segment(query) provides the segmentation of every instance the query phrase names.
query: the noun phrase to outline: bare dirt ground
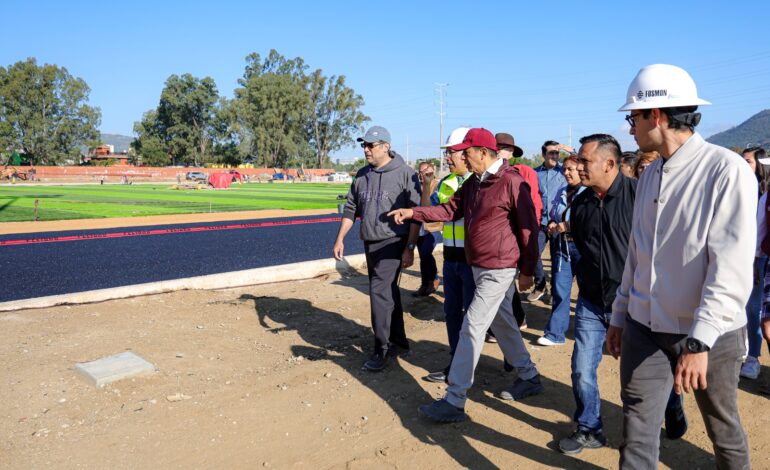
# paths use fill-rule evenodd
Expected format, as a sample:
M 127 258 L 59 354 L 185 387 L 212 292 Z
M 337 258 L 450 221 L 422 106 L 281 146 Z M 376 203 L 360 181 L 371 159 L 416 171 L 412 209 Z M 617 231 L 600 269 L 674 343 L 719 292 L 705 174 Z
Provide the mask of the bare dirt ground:
M 372 343 L 365 272 L 335 273 L 311 280 L 216 291 L 186 291 L 91 304 L 1 313 L 0 375 L 0 468 L 327 468 L 338 469 L 421 468 L 617 468 L 621 416 L 617 362 L 606 355 L 599 370 L 605 425 L 610 447 L 567 457 L 554 450 L 556 441 L 571 432 L 574 406 L 570 383 L 571 338 L 563 347 L 543 348 L 533 344 L 544 328 L 549 309 L 542 303 L 527 304 L 529 328 L 523 334 L 546 385 L 546 393 L 516 403 L 499 401 L 494 395 L 512 383 L 514 376 L 503 371 L 501 353 L 496 344 L 486 344 L 466 410 L 471 419 L 459 425 L 436 426 L 417 417 L 417 406 L 444 395 L 445 386 L 420 380 L 428 372 L 443 368 L 448 358 L 442 308 L 443 292 L 419 300 L 410 295 L 420 281 L 412 268 L 401 279 L 407 331 L 413 345 L 413 355 L 378 375 L 360 370 Z M 760 381 L 742 381 L 738 399 L 755 469 L 770 468 L 768 398 L 758 393 L 760 382 L 770 377 L 768 354 L 763 355 Z M 714 468 L 712 451 L 693 397 L 685 400 L 691 428 L 681 441 L 662 440 L 662 468 Z M 74 364 L 130 350 L 156 365 L 155 374 L 117 382 L 95 389 L 75 372 Z

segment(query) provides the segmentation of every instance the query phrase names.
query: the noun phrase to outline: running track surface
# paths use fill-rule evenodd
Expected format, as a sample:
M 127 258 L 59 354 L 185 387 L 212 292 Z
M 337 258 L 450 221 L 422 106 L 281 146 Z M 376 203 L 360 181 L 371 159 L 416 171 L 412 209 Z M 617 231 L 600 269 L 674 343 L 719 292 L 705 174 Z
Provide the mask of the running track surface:
M 339 225 L 339 216 L 319 216 L 230 221 L 96 230 L 0 235 L 0 302 L 169 280 L 329 258 Z M 345 239 L 345 256 L 363 253 L 363 245 L 358 236 L 359 227 L 357 222 Z

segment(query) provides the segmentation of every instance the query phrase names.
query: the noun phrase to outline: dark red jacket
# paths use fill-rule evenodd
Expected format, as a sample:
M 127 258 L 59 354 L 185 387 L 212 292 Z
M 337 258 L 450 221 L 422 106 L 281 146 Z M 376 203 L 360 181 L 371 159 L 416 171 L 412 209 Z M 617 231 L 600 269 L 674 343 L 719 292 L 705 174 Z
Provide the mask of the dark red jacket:
M 482 184 L 476 175 L 470 177 L 447 203 L 430 207 L 414 207 L 414 220 L 421 222 L 457 220 L 464 217 L 465 235 L 465 251 L 468 264 L 488 269 L 519 268 L 523 275 L 533 275 L 538 256 L 538 246 L 537 239 L 539 228 L 529 186 L 518 172 L 504 160 L 496 174 L 489 176 Z

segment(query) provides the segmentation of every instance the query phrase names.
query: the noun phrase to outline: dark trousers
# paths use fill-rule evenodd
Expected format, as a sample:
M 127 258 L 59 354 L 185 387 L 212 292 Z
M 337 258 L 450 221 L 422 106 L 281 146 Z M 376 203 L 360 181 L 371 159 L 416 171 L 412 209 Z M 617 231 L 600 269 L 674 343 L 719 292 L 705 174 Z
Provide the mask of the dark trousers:
M 515 285 L 514 287 L 514 293 L 512 303 L 512 308 L 514 316 L 518 325 L 520 326 L 526 322 L 526 314 L 523 308 L 520 295 Z
M 437 277 L 438 270 L 436 261 L 433 255 L 433 251 L 436 245 L 436 237 L 434 233 L 430 232 L 426 232 L 426 234 L 418 238 L 417 247 L 420 259 L 421 286 L 426 287 L 432 286 L 434 281 Z
M 679 357 L 685 346 L 686 335 L 659 333 L 652 332 L 649 328 L 627 317 L 623 331 L 620 363 L 621 395 L 624 416 L 623 443 L 620 448 L 620 467 L 627 469 L 658 469 L 659 433 L 673 380 L 673 374 Z M 739 375 L 742 358 L 746 352 L 746 329 L 742 328 L 720 336 L 708 354 L 707 389 L 693 392 L 713 446 L 718 469 L 749 469 L 750 465 L 746 438 L 739 418 L 736 400 Z
M 538 260 L 535 268 L 534 277 L 535 290 L 539 290 L 541 291 L 545 289 L 547 281 L 542 261 L 542 253 L 547 243 L 549 247 L 549 251 L 552 264 L 555 257 L 555 246 L 553 237 L 549 237 L 547 234 L 547 229 L 545 226 L 541 226 L 538 235 Z
M 400 275 L 402 254 L 406 246 L 407 237 L 395 237 L 389 239 L 371 242 L 364 242 L 365 253 L 369 279 L 369 290 L 371 309 L 371 321 L 374 334 L 374 354 L 384 354 L 390 345 L 395 345 L 405 349 L 409 349 L 409 344 L 405 332 L 403 311 L 398 283 Z

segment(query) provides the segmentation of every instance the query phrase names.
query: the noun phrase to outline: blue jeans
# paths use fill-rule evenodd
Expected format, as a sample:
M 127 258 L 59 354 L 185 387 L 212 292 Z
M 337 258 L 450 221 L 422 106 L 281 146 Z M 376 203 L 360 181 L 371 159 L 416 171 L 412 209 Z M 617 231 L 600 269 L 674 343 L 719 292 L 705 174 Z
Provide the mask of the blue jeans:
M 446 326 L 451 355 L 454 355 L 459 340 L 459 336 L 465 314 L 473 298 L 475 290 L 475 283 L 471 267 L 466 263 L 458 261 L 445 261 L 443 266 L 444 286 L 444 293 L 445 299 L 443 308 L 445 315 Z
M 537 263 L 535 266 L 535 290 L 541 290 L 545 289 L 545 271 L 543 268 L 543 262 L 542 257 L 545 244 L 548 240 L 548 236 L 546 232 L 546 228 L 540 225 L 540 229 L 537 233 Z M 553 249 L 551 249 L 551 257 L 553 260 Z
M 565 342 L 565 334 L 569 326 L 571 289 L 573 284 L 574 270 L 580 257 L 579 253 L 574 243 L 566 241 L 562 236 L 557 236 L 554 242 L 556 248 L 552 262 L 552 307 L 551 316 L 545 330 L 544 337 L 559 344 Z
M 761 329 L 760 315 L 761 311 L 763 285 L 765 274 L 765 264 L 768 258 L 764 256 L 754 259 L 754 271 L 759 275 L 758 279 L 755 279 L 751 295 L 746 307 L 747 321 L 747 331 L 749 347 L 748 348 L 748 355 L 756 358 L 760 357 L 763 340 Z
M 602 350 L 609 322 L 610 312 L 602 312 L 601 308 L 586 301 L 579 295 L 577 303 L 575 319 L 575 343 L 571 362 L 572 374 L 572 386 L 577 408 L 574 415 L 574 419 L 578 424 L 578 428 L 583 431 L 593 432 L 602 431 L 602 422 L 600 414 L 600 406 L 601 402 L 597 379 L 597 369 L 602 357 Z

